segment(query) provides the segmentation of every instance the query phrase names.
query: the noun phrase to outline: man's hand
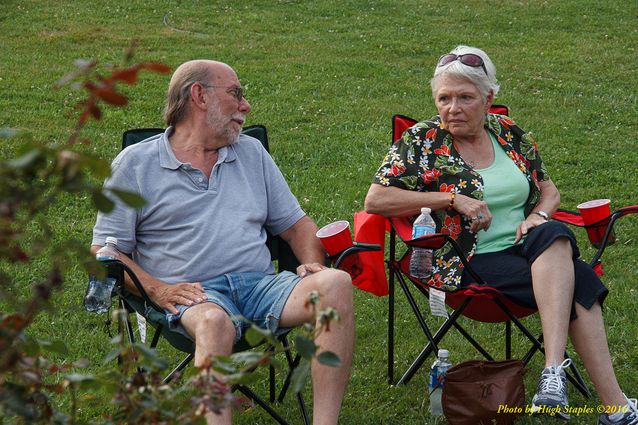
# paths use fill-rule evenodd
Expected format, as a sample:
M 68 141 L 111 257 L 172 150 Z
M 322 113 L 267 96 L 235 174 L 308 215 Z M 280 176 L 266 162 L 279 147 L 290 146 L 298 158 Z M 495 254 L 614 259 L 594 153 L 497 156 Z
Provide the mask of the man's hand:
M 155 285 L 151 291 L 149 291 L 149 295 L 154 302 L 164 309 L 173 314 L 179 313 L 175 306 L 179 304 L 190 306 L 206 301 L 207 297 L 199 281 L 194 283 L 182 282 L 184 283 L 170 284 L 163 283 Z
M 303 278 L 313 273 L 315 273 L 325 269 L 327 269 L 327 267 L 318 263 L 312 263 L 308 264 L 303 264 L 297 267 L 296 272 L 297 270 L 297 275 L 302 278 Z
M 536 214 L 530 214 L 525 220 L 520 223 L 516 230 L 516 235 L 515 244 L 519 242 L 531 229 L 547 222 L 544 218 Z

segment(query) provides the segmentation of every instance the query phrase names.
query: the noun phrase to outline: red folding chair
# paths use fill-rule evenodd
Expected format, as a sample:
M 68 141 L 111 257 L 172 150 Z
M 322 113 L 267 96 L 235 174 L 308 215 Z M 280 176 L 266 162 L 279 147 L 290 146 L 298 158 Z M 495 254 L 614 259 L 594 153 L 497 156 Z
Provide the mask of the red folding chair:
M 521 323 L 520 319 L 535 313 L 535 309 L 525 308 L 511 301 L 482 279 L 472 268 L 464 254 L 454 239 L 446 234 L 435 234 L 413 240 L 411 220 L 406 217 L 390 218 L 389 258 L 387 264 L 389 273 L 388 342 L 388 383 L 394 383 L 394 350 L 395 282 L 398 282 L 428 342 L 421 352 L 398 381 L 398 384 L 407 383 L 416 373 L 430 354 L 438 352 L 438 344 L 451 328 L 455 328 L 479 353 L 489 360 L 493 360 L 493 356 L 459 323 L 458 319 L 463 316 L 475 321 L 487 323 L 505 323 L 505 358 L 510 359 L 512 355 L 512 323 L 531 343 L 531 347 L 523 357 L 523 361 L 526 365 L 538 350 L 544 353 L 542 334 L 536 337 Z M 410 275 L 409 266 L 412 249 L 416 247 L 435 249 L 441 248 L 446 242 L 450 243 L 475 282 L 456 291 L 446 291 L 446 303 L 452 310 L 448 317 L 435 333 L 431 332 L 415 296 L 410 288 L 416 288 L 417 292 L 429 298 L 429 285 Z M 616 220 L 622 216 L 638 212 L 638 205 L 619 209 L 597 223 L 586 226 L 579 213 L 561 210 L 551 218 L 573 225 L 590 228 L 596 226 L 605 228 L 603 242 L 590 264 L 598 274 L 602 275 L 602 265 L 600 260 Z M 393 143 L 402 137 L 404 131 L 418 121 L 402 115 L 395 115 L 392 120 L 393 130 Z M 566 378 L 586 397 L 590 397 L 590 392 L 576 367 L 572 364 Z M 490 112 L 507 115 L 507 107 L 500 105 L 494 105 Z M 407 249 L 400 257 L 397 252 L 399 241 L 406 245 Z M 570 356 L 565 352 L 566 359 Z

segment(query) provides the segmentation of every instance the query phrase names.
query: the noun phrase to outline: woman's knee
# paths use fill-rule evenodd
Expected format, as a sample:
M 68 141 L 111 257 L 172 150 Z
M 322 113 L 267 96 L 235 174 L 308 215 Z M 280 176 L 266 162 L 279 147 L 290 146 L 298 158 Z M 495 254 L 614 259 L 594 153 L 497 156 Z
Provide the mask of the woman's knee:
M 557 260 L 565 258 L 572 258 L 574 253 L 571 241 L 567 236 L 561 236 L 556 238 L 542 254 L 545 258 L 549 257 Z

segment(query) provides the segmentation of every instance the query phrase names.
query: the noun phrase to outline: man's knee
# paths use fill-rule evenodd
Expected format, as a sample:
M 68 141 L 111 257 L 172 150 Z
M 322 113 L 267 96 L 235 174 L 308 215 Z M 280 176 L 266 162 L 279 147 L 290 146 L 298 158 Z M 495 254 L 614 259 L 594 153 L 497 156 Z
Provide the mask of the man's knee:
M 321 272 L 319 276 L 322 278 L 317 282 L 319 292 L 321 299 L 321 305 L 325 307 L 334 307 L 339 313 L 344 314 L 352 310 L 353 298 L 353 287 L 350 275 L 342 270 L 334 269 L 329 269 Z
M 236 333 L 235 326 L 227 313 L 217 306 L 206 309 L 198 315 L 195 331 L 195 340 L 197 345 L 197 339 L 209 339 L 205 337 L 213 336 L 219 343 L 232 346 L 234 342 Z

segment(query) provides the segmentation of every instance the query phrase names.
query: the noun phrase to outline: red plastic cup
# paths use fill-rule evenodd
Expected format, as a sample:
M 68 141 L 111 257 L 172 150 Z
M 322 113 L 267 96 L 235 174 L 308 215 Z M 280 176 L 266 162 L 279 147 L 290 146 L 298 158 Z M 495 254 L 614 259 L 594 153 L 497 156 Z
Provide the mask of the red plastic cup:
M 349 221 L 341 220 L 328 224 L 317 231 L 316 235 L 321 241 L 326 251 L 330 257 L 334 257 L 353 245 L 353 242 L 349 227 Z
M 595 247 L 599 247 L 603 240 L 604 236 L 609 220 L 604 220 L 605 218 L 609 219 L 611 212 L 609 199 L 598 199 L 582 203 L 577 206 L 585 225 L 589 225 L 602 221 L 599 225 L 586 228 L 588 236 L 590 241 Z M 607 242 L 612 244 L 615 240 L 615 236 L 612 231 L 609 236 Z

